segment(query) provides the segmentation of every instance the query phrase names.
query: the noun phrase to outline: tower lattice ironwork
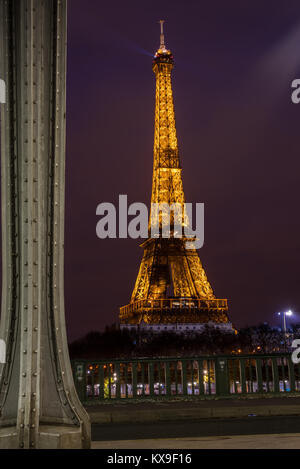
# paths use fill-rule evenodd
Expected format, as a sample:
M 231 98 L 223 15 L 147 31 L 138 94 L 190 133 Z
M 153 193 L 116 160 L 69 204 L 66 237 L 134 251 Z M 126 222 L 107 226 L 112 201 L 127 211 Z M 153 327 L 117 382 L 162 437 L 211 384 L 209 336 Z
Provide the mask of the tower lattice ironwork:
M 206 323 L 210 321 L 218 323 L 229 323 L 227 312 L 228 308 L 226 299 L 217 299 L 208 280 L 196 249 L 186 247 L 187 237 L 174 237 L 174 212 L 160 212 L 152 208 L 156 206 L 166 204 L 170 207 L 174 204 L 182 208 L 182 226 L 188 225 L 189 221 L 184 209 L 185 199 L 183 188 L 176 130 L 171 73 L 174 65 L 173 54 L 166 48 L 162 20 L 161 27 L 160 46 L 154 57 L 153 68 L 156 78 L 154 156 L 151 207 L 151 212 L 149 222 L 149 237 L 142 245 L 144 253 L 130 303 L 120 308 L 120 324 L 139 324 L 143 322 L 147 324 L 170 323 Z M 163 237 L 161 229 L 164 223 L 164 216 L 170 216 L 170 238 Z M 154 224 L 159 226 L 159 235 L 151 238 L 151 228 Z

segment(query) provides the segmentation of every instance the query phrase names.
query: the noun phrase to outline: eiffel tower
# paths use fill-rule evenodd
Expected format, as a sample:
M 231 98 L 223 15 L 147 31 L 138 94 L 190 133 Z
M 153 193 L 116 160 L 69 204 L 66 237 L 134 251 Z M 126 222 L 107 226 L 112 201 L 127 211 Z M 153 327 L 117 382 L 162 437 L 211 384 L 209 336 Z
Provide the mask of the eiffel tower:
M 151 211 L 149 223 L 149 237 L 142 245 L 144 252 L 131 300 L 129 304 L 120 308 L 120 328 L 133 328 L 137 327 L 154 330 L 195 330 L 203 329 L 204 324 L 211 323 L 218 327 L 232 328 L 227 313 L 228 309 L 227 300 L 216 298 L 195 248 L 186 248 L 187 237 L 174 238 L 174 215 L 172 211 L 170 218 L 170 238 L 162 237 L 161 227 L 164 222 L 164 214 L 153 210 L 154 204 L 179 204 L 183 210 L 182 226 L 187 226 L 189 222 L 184 211 L 185 198 L 183 189 L 176 131 L 171 75 L 174 64 L 173 55 L 166 47 L 163 26 L 164 21 L 161 20 L 160 46 L 154 57 L 153 68 L 156 78 L 155 130 L 154 141 L 154 156 L 151 207 Z M 158 223 L 160 234 L 156 237 L 151 237 L 150 225 Z

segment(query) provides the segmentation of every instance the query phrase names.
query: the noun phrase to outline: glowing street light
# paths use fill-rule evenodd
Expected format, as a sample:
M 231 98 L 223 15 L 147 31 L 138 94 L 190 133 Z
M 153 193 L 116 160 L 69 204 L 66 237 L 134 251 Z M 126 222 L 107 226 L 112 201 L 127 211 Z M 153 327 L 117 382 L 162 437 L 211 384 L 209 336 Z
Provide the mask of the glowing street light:
M 287 315 L 289 317 L 293 315 L 293 312 L 290 310 L 287 311 L 282 313 L 279 312 L 278 314 L 279 316 L 283 315 L 284 330 L 285 336 L 287 332 L 286 323 L 286 319 Z

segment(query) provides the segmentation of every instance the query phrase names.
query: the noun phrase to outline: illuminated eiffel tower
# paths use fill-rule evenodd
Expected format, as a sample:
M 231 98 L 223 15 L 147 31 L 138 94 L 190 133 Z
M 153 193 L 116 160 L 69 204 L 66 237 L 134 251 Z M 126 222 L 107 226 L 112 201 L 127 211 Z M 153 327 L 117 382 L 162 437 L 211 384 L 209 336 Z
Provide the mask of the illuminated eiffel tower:
M 164 21 L 160 20 L 161 26 L 160 46 L 154 57 L 153 68 L 156 78 L 155 132 L 154 141 L 154 157 L 151 208 L 151 213 L 149 223 L 149 237 L 142 245 L 144 253 L 130 303 L 120 308 L 120 322 L 121 328 L 133 328 L 138 327 L 155 331 L 170 330 L 196 330 L 203 329 L 203 325 L 209 323 L 231 329 L 231 325 L 227 314 L 228 308 L 226 299 L 216 299 L 197 252 L 195 248 L 190 249 L 186 248 L 187 237 L 174 238 L 174 213 L 170 218 L 171 237 L 165 239 L 161 234 L 164 214 L 153 211 L 154 204 L 178 204 L 183 208 L 185 203 L 177 141 L 171 77 L 174 62 L 172 52 L 166 48 L 163 27 Z M 151 237 L 150 225 L 157 223 L 160 229 L 158 237 Z M 187 226 L 189 222 L 183 210 L 182 226 Z

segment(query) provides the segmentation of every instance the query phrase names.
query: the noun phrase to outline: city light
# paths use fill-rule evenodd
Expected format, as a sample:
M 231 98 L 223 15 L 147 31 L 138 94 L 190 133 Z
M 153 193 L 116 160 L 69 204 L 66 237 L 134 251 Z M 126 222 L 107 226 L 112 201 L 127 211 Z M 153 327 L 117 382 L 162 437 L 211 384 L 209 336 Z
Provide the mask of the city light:
M 287 334 L 287 330 L 286 319 L 287 316 L 290 317 L 293 315 L 293 312 L 290 310 L 287 311 L 282 313 L 280 312 L 278 312 L 278 316 L 283 316 L 283 322 L 285 336 Z
M 282 313 L 283 316 L 292 316 L 293 314 L 294 313 L 290 310 L 287 311 L 283 313 L 279 312 L 278 313 L 279 317 Z

